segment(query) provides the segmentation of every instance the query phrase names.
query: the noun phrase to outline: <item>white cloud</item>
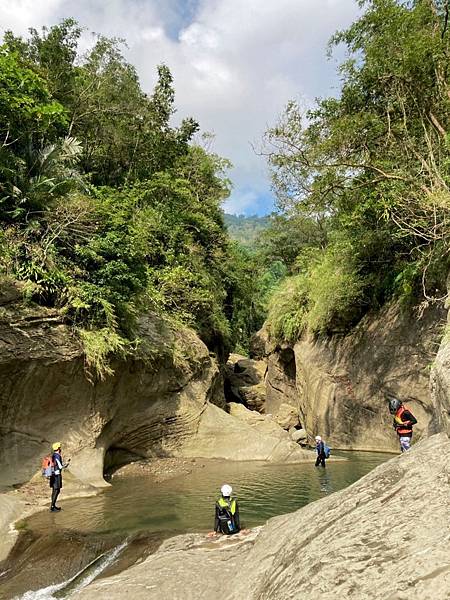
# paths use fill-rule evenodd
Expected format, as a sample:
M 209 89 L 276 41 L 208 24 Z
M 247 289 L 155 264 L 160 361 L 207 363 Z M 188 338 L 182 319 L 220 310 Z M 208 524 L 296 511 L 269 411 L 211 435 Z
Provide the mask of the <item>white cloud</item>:
M 96 32 L 125 38 L 128 44 L 127 57 L 138 68 L 144 87 L 149 90 L 155 84 L 156 65 L 164 61 L 171 69 L 175 79 L 176 99 L 179 117 L 192 116 L 198 119 L 203 130 L 215 132 L 216 138 L 214 150 L 230 159 L 235 167 L 231 174 L 235 188 L 232 198 L 227 204 L 229 210 L 258 212 L 258 197 L 267 198 L 269 191 L 264 159 L 254 154 L 250 143 L 258 144 L 267 126 L 273 123 L 289 98 L 299 98 L 308 106 L 316 96 L 327 94 L 336 83 L 335 64 L 326 61 L 325 48 L 328 40 L 335 30 L 349 25 L 358 13 L 355 0 L 213 0 L 94 0 L 79 0 L 76 4 L 65 0 L 0 0 L 0 24 L 24 34 L 29 26 L 51 25 L 66 17 L 73 16 L 84 26 Z

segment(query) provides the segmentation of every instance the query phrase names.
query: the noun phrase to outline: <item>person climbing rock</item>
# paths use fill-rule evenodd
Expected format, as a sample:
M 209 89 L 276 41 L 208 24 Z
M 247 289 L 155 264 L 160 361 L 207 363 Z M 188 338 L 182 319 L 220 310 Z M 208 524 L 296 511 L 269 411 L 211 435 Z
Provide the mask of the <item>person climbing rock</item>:
M 324 442 L 321 437 L 322 436 L 317 435 L 315 438 L 316 444 L 316 448 L 317 456 L 315 464 L 316 468 L 320 465 L 325 468 L 325 462 L 326 458 L 328 458 L 326 450 L 326 446 Z
M 417 420 L 411 412 L 411 411 L 404 406 L 402 401 L 392 395 L 388 395 L 387 397 L 389 404 L 389 410 L 392 415 L 394 415 L 393 426 L 399 438 L 400 447 L 401 453 L 409 450 L 411 446 L 411 441 L 413 433 L 413 427 L 417 422 Z
M 232 496 L 232 487 L 225 483 L 221 488 L 221 495 L 216 502 L 215 509 L 215 516 L 214 531 L 207 535 L 212 536 L 219 534 L 220 533 L 227 535 L 238 533 L 240 530 L 240 524 L 239 509 L 237 499 Z
M 50 478 L 50 486 L 52 490 L 51 503 L 50 511 L 55 512 L 59 511 L 62 509 L 56 506 L 56 502 L 62 487 L 62 470 L 68 467 L 70 462 L 70 459 L 64 464 L 61 453 L 61 442 L 55 442 L 52 446 L 53 453 L 52 454 L 53 472 Z

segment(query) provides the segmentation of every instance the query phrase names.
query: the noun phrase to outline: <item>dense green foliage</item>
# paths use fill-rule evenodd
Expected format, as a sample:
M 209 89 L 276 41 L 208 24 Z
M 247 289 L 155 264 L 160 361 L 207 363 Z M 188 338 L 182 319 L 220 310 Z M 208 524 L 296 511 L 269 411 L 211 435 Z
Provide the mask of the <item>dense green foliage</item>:
M 225 213 L 224 217 L 227 230 L 231 239 L 235 240 L 244 246 L 250 248 L 254 247 L 259 235 L 269 226 L 269 216 L 264 216 L 260 217 L 256 215 L 249 216 L 243 215 L 234 215 Z
M 29 300 L 55 308 L 73 325 L 85 347 L 89 366 L 102 375 L 109 373 L 108 354 L 125 353 L 137 345 L 136 328 L 138 317 L 149 310 L 194 327 L 213 350 L 229 347 L 240 334 L 230 328 L 236 320 L 234 305 L 245 302 L 239 261 L 227 235 L 220 206 L 230 191 L 224 173 L 228 163 L 192 144 L 192 137 L 199 127 L 192 119 L 184 119 L 178 128 L 170 125 L 174 109 L 174 92 L 171 74 L 165 65 L 158 68 L 158 82 L 151 97 L 142 92 L 135 70 L 122 56 L 119 41 L 100 38 L 86 55 L 79 57 L 78 46 L 81 30 L 75 22 L 68 20 L 41 33 L 33 30 L 27 41 L 7 33 L 0 51 L 0 265 L 1 276 L 24 281 Z
M 342 86 L 340 97 L 319 100 L 314 108 L 304 116 L 295 102 L 290 103 L 278 124 L 267 132 L 267 146 L 278 203 L 282 212 L 279 225 L 265 233 L 273 242 L 267 246 L 271 252 L 278 252 L 293 275 L 272 299 L 269 321 L 273 334 L 280 339 L 294 339 L 306 328 L 315 331 L 341 330 L 351 325 L 369 308 L 379 306 L 394 295 L 408 301 L 431 302 L 445 295 L 445 278 L 449 268 L 450 238 L 450 137 L 448 131 L 450 112 L 450 51 L 448 26 L 449 2 L 430 0 L 360 0 L 363 15 L 347 30 L 336 34 L 331 44 L 347 45 L 349 59 L 341 66 Z

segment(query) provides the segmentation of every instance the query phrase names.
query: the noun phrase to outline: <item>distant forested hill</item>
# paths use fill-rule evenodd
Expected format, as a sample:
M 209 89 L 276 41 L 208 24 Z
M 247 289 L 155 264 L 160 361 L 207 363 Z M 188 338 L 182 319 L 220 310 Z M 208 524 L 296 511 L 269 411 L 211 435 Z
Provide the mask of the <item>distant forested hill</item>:
M 225 223 L 231 238 L 238 241 L 245 246 L 253 246 L 257 236 L 260 233 L 269 226 L 270 218 L 269 216 L 264 216 L 260 217 L 256 215 L 250 216 L 225 214 Z

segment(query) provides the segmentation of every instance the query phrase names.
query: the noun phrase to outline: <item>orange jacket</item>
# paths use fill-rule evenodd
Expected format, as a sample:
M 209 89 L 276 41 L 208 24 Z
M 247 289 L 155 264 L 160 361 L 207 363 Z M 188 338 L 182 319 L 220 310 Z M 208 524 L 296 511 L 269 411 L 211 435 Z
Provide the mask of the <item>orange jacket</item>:
M 408 409 L 401 405 L 397 411 L 394 418 L 394 425 L 399 436 L 411 436 L 413 431 L 413 425 L 417 423 L 416 419 Z

